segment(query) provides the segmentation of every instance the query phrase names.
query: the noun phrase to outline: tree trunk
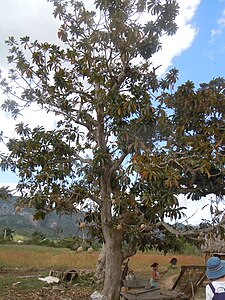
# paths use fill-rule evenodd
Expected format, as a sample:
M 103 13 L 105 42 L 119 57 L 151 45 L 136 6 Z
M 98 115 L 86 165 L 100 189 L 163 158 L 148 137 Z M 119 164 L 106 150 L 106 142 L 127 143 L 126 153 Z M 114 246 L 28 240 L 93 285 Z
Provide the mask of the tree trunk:
M 104 126 L 105 122 L 104 118 L 105 112 L 103 107 L 99 106 L 97 113 L 97 135 L 99 148 L 104 155 L 105 159 L 103 164 L 102 162 L 102 173 L 100 179 L 100 188 L 101 210 L 101 221 L 102 229 L 105 245 L 105 266 L 104 287 L 102 293 L 107 300 L 120 300 L 121 277 L 123 257 L 122 248 L 123 232 L 118 230 L 113 226 L 112 221 L 112 206 L 111 197 L 112 191 L 111 184 L 111 180 L 113 169 L 112 170 L 113 163 L 106 144 L 107 139 L 105 135 L 105 130 Z M 99 87 L 97 85 L 96 90 L 96 97 L 99 97 L 98 92 Z
M 105 235 L 106 243 L 105 245 L 106 249 L 106 263 L 104 283 L 103 294 L 106 298 L 108 300 L 119 300 L 120 298 L 121 283 L 122 265 L 123 261 L 122 248 L 122 234 L 116 230 L 115 229 L 110 232 L 109 232 Z
M 106 247 L 105 242 L 102 246 L 102 247 L 99 257 L 97 261 L 95 274 L 94 275 L 94 279 L 98 281 L 103 281 L 105 277 L 106 258 Z

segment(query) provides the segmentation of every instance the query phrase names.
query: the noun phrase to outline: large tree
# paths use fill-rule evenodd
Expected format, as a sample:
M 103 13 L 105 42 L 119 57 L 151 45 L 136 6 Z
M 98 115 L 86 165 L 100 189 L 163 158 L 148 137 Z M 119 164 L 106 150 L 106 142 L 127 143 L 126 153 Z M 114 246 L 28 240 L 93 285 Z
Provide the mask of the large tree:
M 46 131 L 40 119 L 40 127 L 32 128 L 27 124 L 19 123 L 16 127 L 17 136 L 7 141 L 8 154 L 1 153 L 1 169 L 15 171 L 19 177 L 17 188 L 21 195 L 18 201 L 21 206 L 28 205 L 35 208 L 35 219 L 42 218 L 54 209 L 59 213 L 74 213 L 80 210 L 85 211 L 85 220 L 91 234 L 104 242 L 105 255 L 103 259 L 105 266 L 104 287 L 102 292 L 108 300 L 119 299 L 122 263 L 127 258 L 143 247 L 155 245 L 162 250 L 162 241 L 158 233 L 160 229 L 170 229 L 164 222 L 165 217 L 176 219 L 181 217 L 182 211 L 176 196 L 180 193 L 188 194 L 193 200 L 212 193 L 220 196 L 224 195 L 224 79 L 218 79 L 202 86 L 196 90 L 190 81 L 174 90 L 178 72 L 174 68 L 160 81 L 156 75 L 157 66 L 152 67 L 151 56 L 160 49 L 160 39 L 162 35 L 173 35 L 176 31 L 175 19 L 178 13 L 177 1 L 141 0 L 95 0 L 95 12 L 87 10 L 81 1 L 50 0 L 54 6 L 54 16 L 60 18 L 62 24 L 57 35 L 64 46 L 53 45 L 46 42 L 30 41 L 30 37 L 22 37 L 19 43 L 12 36 L 8 40 L 9 51 L 8 62 L 14 66 L 9 72 L 8 80 L 2 79 L 1 83 L 6 99 L 2 107 L 16 118 L 25 108 L 35 104 L 48 113 L 55 114 L 57 122 L 55 129 Z M 144 12 L 149 12 L 149 20 L 145 23 L 141 22 Z M 174 239 L 169 242 L 163 242 L 164 250 L 175 243 Z

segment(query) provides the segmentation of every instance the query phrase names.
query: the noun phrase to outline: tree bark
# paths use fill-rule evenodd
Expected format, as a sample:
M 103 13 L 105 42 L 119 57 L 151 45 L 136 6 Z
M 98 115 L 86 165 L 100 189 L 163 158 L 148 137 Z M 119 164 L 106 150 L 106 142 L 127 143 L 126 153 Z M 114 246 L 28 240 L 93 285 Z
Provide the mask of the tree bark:
M 104 124 L 104 108 L 100 106 L 97 112 L 97 139 L 99 148 L 104 155 L 105 159 L 102 164 L 102 173 L 100 179 L 100 188 L 101 210 L 101 221 L 102 229 L 105 245 L 105 266 L 104 287 L 102 293 L 107 300 L 120 300 L 121 279 L 123 256 L 122 250 L 122 246 L 123 236 L 124 232 L 116 229 L 112 223 L 112 207 L 111 196 L 112 192 L 111 183 L 112 172 L 116 170 L 112 167 L 113 165 L 112 158 L 110 155 L 107 147 Z M 96 97 L 99 97 L 98 92 L 98 87 L 96 87 Z
M 106 247 L 105 242 L 102 246 L 102 247 L 98 260 L 97 259 L 96 270 L 94 276 L 94 280 L 99 281 L 103 281 L 105 277 L 106 258 Z
M 105 235 L 106 241 L 106 265 L 105 272 L 104 287 L 102 292 L 104 296 L 106 296 L 106 300 L 119 300 L 120 298 L 121 283 L 122 265 L 123 261 L 122 246 L 122 234 L 116 230 L 114 228 L 113 232 L 109 232 Z

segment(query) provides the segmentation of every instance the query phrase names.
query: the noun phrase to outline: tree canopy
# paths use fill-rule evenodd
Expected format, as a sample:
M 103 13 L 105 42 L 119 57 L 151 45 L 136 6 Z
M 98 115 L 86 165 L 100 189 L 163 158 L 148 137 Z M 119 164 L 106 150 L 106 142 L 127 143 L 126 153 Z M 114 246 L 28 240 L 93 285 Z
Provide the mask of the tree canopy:
M 178 219 L 182 216 L 183 208 L 179 206 L 177 195 L 181 193 L 185 194 L 193 201 L 212 193 L 222 199 L 224 192 L 224 92 L 225 82 L 223 78 L 217 78 L 196 88 L 193 82 L 189 81 L 177 87 L 178 71 L 172 68 L 163 78 L 158 78 L 156 72 L 158 66 L 154 67 L 151 62 L 152 55 L 161 49 L 160 39 L 162 35 L 173 35 L 177 28 L 175 21 L 179 8 L 175 0 L 166 1 L 152 0 L 95 0 L 96 11 L 89 11 L 81 1 L 50 0 L 54 7 L 54 16 L 59 18 L 62 23 L 57 34 L 64 46 L 51 44 L 47 42 L 31 41 L 28 36 L 21 38 L 19 42 L 10 36 L 6 42 L 9 47 L 8 62 L 13 66 L 9 71 L 8 79 L 2 78 L 0 84 L 6 99 L 1 109 L 11 113 L 15 119 L 25 108 L 35 104 L 46 112 L 56 114 L 56 127 L 52 130 L 46 130 L 43 125 L 33 128 L 24 123 L 18 123 L 15 129 L 17 136 L 7 141 L 8 153 L 1 153 L 1 169 L 15 171 L 19 177 L 17 188 L 21 195 L 19 201 L 21 207 L 28 205 L 35 208 L 35 219 L 44 218 L 48 212 L 55 210 L 59 213 L 74 213 L 81 209 L 86 212 L 85 221 L 92 235 L 105 242 L 106 248 L 106 270 L 103 294 L 109 299 L 118 299 L 122 261 L 136 252 L 138 248 L 152 247 L 169 248 L 174 244 L 169 233 L 171 243 L 164 243 L 159 237 L 158 230 L 163 230 L 164 237 L 168 234 L 163 225 L 165 218 Z M 144 12 L 149 12 L 149 20 L 144 24 L 141 18 Z

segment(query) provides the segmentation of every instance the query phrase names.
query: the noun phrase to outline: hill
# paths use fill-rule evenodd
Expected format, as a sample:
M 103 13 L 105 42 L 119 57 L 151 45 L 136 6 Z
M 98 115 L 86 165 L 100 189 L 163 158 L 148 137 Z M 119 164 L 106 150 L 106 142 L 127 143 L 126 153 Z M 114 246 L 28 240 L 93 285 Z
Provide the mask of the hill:
M 16 197 L 12 197 L 14 198 L 9 202 L 4 201 L 0 199 L 0 232 L 2 232 L 5 227 L 10 227 L 16 234 L 20 234 L 28 236 L 31 236 L 33 232 L 38 231 L 44 233 L 48 237 L 56 237 L 58 238 L 64 236 L 81 236 L 81 232 L 79 230 L 79 222 L 82 218 L 81 214 L 71 215 L 58 215 L 54 212 L 46 216 L 45 220 L 39 220 L 37 221 L 33 219 L 34 210 L 30 208 L 24 208 L 17 212 L 15 208 Z

